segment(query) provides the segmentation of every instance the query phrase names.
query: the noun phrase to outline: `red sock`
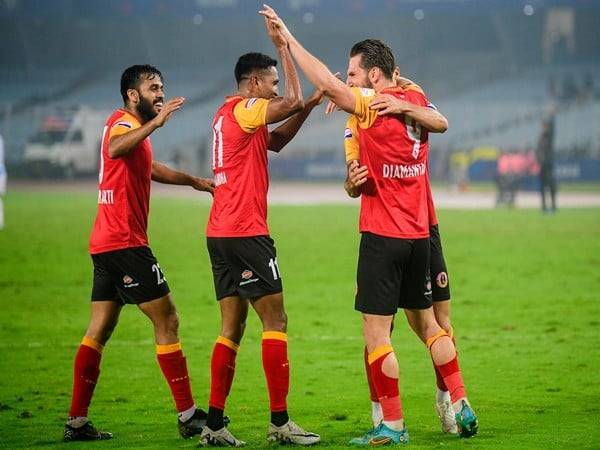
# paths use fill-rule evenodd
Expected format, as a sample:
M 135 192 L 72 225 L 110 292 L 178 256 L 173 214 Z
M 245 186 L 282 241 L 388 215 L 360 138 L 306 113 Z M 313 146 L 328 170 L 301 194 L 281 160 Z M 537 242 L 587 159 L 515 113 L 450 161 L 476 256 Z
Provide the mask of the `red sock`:
M 178 412 L 186 411 L 194 406 L 194 402 L 191 389 L 186 360 L 181 349 L 181 343 L 166 345 L 156 345 L 158 363 L 169 386 Z
M 459 366 L 457 357 L 455 356 L 451 361 L 445 364 L 437 366 L 437 367 L 447 387 L 450 394 L 451 400 L 453 403 L 461 398 L 466 397 L 466 393 L 462 377 Z
M 226 338 L 219 336 L 214 347 L 211 360 L 211 384 L 209 406 L 217 409 L 224 410 L 226 400 L 231 388 L 234 377 L 237 352 L 239 349 L 239 345 Z
M 69 412 L 69 417 L 87 417 L 89 407 L 100 372 L 99 368 L 103 346 L 91 338 L 85 336 L 82 341 L 75 358 L 74 365 L 74 376 L 72 400 Z
M 369 364 L 368 351 L 365 345 L 364 352 L 364 358 L 365 368 L 370 394 L 370 398 L 372 402 L 379 402 L 379 400 L 375 386 L 372 379 L 370 366 Z
M 444 379 L 440 373 L 437 366 L 433 363 L 435 375 L 436 375 L 436 384 L 438 389 L 442 391 L 448 391 L 448 389 L 444 381 Z
M 289 364 L 287 352 L 287 333 L 272 331 L 263 332 L 262 339 L 262 358 L 269 394 L 271 412 L 276 412 L 287 411 L 287 397 L 289 389 Z
M 370 373 L 378 395 L 378 399 L 381 404 L 384 421 L 394 421 L 401 420 L 403 417 L 399 392 L 399 382 L 398 378 L 393 378 L 389 377 L 383 373 L 382 366 L 385 359 L 390 353 L 393 353 L 393 348 L 389 345 L 385 345 L 376 348 L 368 357 L 370 368 Z

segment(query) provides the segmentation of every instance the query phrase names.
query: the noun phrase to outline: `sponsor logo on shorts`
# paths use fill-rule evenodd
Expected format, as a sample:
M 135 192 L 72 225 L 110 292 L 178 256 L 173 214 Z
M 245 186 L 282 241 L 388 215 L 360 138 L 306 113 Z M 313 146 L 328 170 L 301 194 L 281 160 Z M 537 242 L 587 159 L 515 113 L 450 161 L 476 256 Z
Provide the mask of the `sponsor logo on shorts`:
M 259 281 L 259 278 L 252 278 L 254 279 L 249 279 L 241 282 L 240 281 L 239 286 L 242 286 Z
M 436 279 L 436 283 L 439 288 L 444 288 L 448 286 L 448 277 L 446 272 L 441 272 L 437 275 Z
M 128 275 L 125 275 L 123 278 L 124 287 L 127 288 L 135 287 L 139 286 L 139 283 L 135 283 L 133 278 Z
M 251 270 L 247 269 L 240 274 L 243 281 L 239 282 L 239 286 L 243 286 L 252 283 L 256 282 L 260 279 L 258 277 L 256 278 L 251 278 L 255 275 L 254 274 Z
M 241 275 L 241 276 L 243 280 L 247 280 L 253 277 L 253 272 L 249 270 L 244 270 Z
M 431 295 L 432 293 L 432 285 L 430 280 L 428 279 L 425 283 L 425 295 Z

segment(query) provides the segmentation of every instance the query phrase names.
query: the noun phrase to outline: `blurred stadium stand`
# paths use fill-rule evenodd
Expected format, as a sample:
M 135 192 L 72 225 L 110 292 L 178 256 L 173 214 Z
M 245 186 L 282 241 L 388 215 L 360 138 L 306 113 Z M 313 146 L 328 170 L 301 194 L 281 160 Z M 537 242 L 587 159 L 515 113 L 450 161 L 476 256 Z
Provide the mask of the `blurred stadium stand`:
M 450 130 L 431 139 L 433 176 L 448 177 L 452 152 L 470 152 L 478 147 L 528 150 L 536 147 L 542 118 L 553 108 L 556 112 L 556 142 L 560 160 L 600 160 L 600 28 L 600 2 L 580 0 L 275 0 L 271 4 L 282 13 L 301 41 L 335 71 L 345 72 L 349 46 L 366 37 L 379 37 L 393 46 L 402 74 L 422 84 L 430 99 L 449 118 Z M 250 50 L 274 54 L 257 11 L 262 2 L 243 0 L 105 0 L 101 2 L 83 2 L 76 0 L 0 0 L 0 131 L 5 138 L 8 164 L 16 168 L 22 162 L 24 147 L 46 116 L 58 111 L 83 105 L 107 112 L 121 105 L 119 81 L 121 70 L 134 63 L 156 64 L 165 76 L 167 96 L 182 95 L 189 99 L 185 108 L 152 138 L 157 157 L 207 174 L 210 166 L 208 145 L 212 115 L 224 96 L 235 89 L 232 69 L 238 56 Z M 272 160 L 272 175 L 295 178 L 340 178 L 343 174 L 342 136 L 345 119 L 343 113 L 325 119 L 317 110 L 286 151 Z M 574 29 L 556 28 L 551 19 L 557 10 L 574 19 Z

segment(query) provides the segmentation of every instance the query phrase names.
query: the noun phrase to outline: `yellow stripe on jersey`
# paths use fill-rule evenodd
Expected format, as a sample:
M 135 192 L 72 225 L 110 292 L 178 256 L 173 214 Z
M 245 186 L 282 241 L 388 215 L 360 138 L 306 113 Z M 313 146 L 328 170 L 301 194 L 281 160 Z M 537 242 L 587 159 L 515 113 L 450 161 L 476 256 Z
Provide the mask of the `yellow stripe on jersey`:
M 356 116 L 350 116 L 346 123 L 346 126 L 344 134 L 344 146 L 346 162 L 360 159 L 360 154 L 358 134 L 358 122 Z
M 359 127 L 365 129 L 371 127 L 377 117 L 377 111 L 369 108 L 370 103 L 376 95 L 374 90 L 365 88 L 352 87 L 351 89 L 355 96 L 355 108 L 354 115 L 357 119 Z
M 137 119 L 130 113 L 126 113 L 114 123 L 109 131 L 109 139 L 115 136 L 120 136 L 140 127 L 141 125 Z
M 270 101 L 270 100 L 262 98 L 250 98 L 240 101 L 234 108 L 234 115 L 241 128 L 247 133 L 253 133 L 260 127 L 266 125 L 266 117 L 267 107 Z

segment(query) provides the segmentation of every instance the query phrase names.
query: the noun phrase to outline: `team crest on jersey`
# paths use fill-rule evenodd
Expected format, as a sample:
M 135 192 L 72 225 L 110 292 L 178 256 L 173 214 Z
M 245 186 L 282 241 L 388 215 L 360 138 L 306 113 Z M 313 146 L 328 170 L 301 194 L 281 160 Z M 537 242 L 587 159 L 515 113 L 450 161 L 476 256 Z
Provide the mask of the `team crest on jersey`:
M 373 89 L 365 88 L 360 88 L 360 91 L 363 96 L 370 96 L 374 95 L 374 91 Z
M 253 272 L 247 269 L 243 271 L 241 275 L 242 279 L 246 280 L 250 279 L 253 275 Z
M 344 134 L 344 138 L 347 139 L 351 139 L 353 136 L 352 130 L 349 128 L 345 128 Z
M 441 272 L 437 275 L 436 279 L 436 283 L 439 288 L 443 288 L 447 287 L 448 283 L 448 277 L 446 272 Z
M 246 109 L 251 109 L 253 105 L 257 102 L 258 98 L 250 98 L 246 103 Z

